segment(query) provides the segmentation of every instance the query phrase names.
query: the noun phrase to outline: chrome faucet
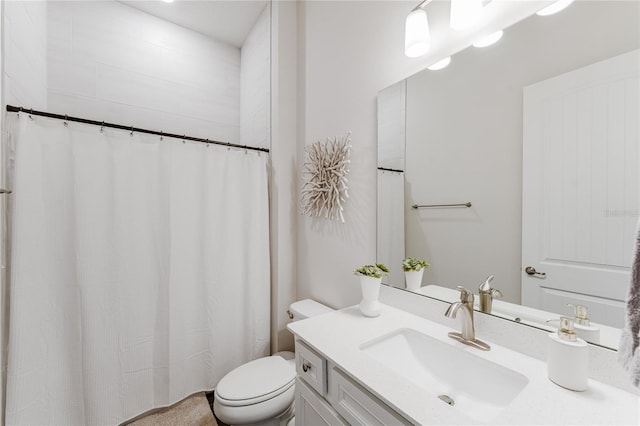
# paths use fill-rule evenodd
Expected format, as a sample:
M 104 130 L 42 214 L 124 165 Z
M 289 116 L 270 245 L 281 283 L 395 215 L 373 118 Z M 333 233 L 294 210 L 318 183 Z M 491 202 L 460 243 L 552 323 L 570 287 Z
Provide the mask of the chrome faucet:
M 462 333 L 452 332 L 448 333 L 448 336 L 463 343 L 483 350 L 489 350 L 491 346 L 475 338 L 474 319 L 473 315 L 474 311 L 474 294 L 463 287 L 459 286 L 456 288 L 461 292 L 460 297 L 460 301 L 452 303 L 447 309 L 444 316 L 455 319 L 458 311 L 462 311 Z

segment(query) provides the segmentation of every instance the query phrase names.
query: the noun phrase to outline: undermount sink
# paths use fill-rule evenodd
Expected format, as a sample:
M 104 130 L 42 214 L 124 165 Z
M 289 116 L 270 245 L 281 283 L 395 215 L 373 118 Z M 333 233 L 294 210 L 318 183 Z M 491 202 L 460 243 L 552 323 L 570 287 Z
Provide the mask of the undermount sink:
M 363 344 L 360 348 L 363 352 L 382 363 L 388 368 L 426 390 L 437 398 L 459 410 L 470 418 L 483 422 L 493 420 L 524 388 L 529 381 L 525 376 L 508 368 L 482 358 L 462 349 L 411 329 L 399 329 L 387 335 Z

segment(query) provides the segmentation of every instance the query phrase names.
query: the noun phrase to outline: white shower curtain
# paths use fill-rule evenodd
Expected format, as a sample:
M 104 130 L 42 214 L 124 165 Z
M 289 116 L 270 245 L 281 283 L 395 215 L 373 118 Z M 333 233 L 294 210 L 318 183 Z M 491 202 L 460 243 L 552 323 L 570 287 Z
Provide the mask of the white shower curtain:
M 171 404 L 194 392 L 213 388 L 219 379 L 233 367 L 269 352 L 269 260 L 267 154 L 222 147 L 128 132 L 34 116 L 9 114 L 16 153 L 14 185 L 6 419 L 8 425 L 93 425 L 116 424 L 152 408 Z

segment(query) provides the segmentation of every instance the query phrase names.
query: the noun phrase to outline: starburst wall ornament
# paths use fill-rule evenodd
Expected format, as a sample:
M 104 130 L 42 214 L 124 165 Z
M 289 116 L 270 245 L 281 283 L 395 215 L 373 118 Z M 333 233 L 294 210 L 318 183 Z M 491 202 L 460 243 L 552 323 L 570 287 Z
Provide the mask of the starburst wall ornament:
M 328 138 L 324 141 L 318 141 L 305 147 L 306 155 L 302 173 L 304 182 L 301 191 L 302 214 L 310 216 L 323 217 L 332 220 L 339 220 L 344 224 L 343 204 L 348 197 L 347 176 L 349 172 L 348 168 L 350 152 L 350 138 L 351 132 L 341 137 Z

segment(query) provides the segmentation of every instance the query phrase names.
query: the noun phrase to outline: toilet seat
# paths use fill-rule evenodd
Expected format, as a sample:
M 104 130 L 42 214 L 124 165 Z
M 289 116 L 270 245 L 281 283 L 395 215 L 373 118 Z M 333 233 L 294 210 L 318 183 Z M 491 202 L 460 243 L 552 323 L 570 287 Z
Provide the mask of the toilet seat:
M 214 405 L 214 410 L 219 419 L 228 424 L 246 424 L 257 423 L 280 415 L 290 410 L 293 405 L 296 373 L 294 364 L 279 356 L 272 356 L 255 360 L 240 366 L 233 370 L 220 380 L 215 390 Z
M 285 392 L 294 385 L 296 376 L 295 367 L 289 362 L 279 356 L 271 356 L 258 359 L 237 367 L 221 379 L 216 388 L 215 393 L 221 404 L 235 407 L 256 404 L 273 398 Z
M 220 404 L 225 406 L 232 407 L 237 407 L 257 404 L 265 401 L 273 399 L 284 393 L 295 385 L 295 380 L 296 379 L 292 380 L 286 385 L 270 393 L 257 397 L 240 400 L 230 400 L 222 397 L 216 392 L 216 397 Z

